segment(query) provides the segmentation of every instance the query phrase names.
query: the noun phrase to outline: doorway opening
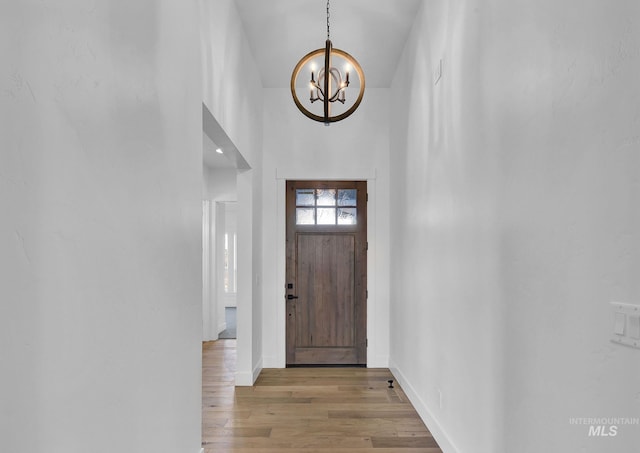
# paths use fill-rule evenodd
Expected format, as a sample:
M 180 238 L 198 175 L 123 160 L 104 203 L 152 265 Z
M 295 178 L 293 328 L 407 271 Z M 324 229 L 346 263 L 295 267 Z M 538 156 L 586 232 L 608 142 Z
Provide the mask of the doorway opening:
M 215 151 L 220 147 L 204 134 L 205 155 L 203 169 L 204 186 L 203 195 L 203 341 L 211 341 L 221 338 L 236 339 L 237 318 L 235 315 L 236 305 L 238 261 L 237 256 L 238 239 L 237 228 L 237 170 L 234 164 L 221 153 Z

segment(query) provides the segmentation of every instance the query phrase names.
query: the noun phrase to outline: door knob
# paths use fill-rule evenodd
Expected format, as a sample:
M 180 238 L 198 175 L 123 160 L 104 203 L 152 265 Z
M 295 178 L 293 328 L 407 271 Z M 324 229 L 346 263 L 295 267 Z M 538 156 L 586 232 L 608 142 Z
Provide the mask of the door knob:
M 287 296 L 287 300 L 298 299 L 298 296 L 295 296 L 290 294 L 288 295 Z

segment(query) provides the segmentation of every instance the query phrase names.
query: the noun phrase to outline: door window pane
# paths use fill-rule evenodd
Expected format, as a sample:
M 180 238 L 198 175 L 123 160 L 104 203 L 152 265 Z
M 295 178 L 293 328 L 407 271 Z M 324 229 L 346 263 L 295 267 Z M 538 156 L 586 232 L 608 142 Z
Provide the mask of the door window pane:
M 301 225 L 315 225 L 315 208 L 296 208 L 296 224 Z
M 336 206 L 336 189 L 317 189 L 317 206 Z
M 309 188 L 307 189 L 296 189 L 296 225 L 357 225 L 357 189 L 319 189 Z
M 357 222 L 357 208 L 338 208 L 338 225 L 355 225 Z
M 317 208 L 317 225 L 336 225 L 336 208 Z
M 296 189 L 296 206 L 315 206 L 315 193 L 314 189 Z
M 338 206 L 357 206 L 357 189 L 338 189 Z

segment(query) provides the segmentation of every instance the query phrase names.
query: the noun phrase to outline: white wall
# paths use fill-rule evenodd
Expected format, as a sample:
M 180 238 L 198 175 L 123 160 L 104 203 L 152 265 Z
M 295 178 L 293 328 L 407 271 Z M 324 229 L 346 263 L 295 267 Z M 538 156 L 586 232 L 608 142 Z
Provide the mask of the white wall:
M 251 385 L 261 368 L 262 356 L 260 266 L 262 241 L 261 206 L 259 202 L 262 177 L 262 88 L 257 68 L 250 50 L 234 0 L 200 0 L 202 7 L 201 23 L 202 27 L 201 39 L 202 47 L 204 103 L 248 165 L 251 170 L 244 170 L 237 176 L 238 212 L 238 263 L 239 268 L 237 301 L 238 307 L 236 385 Z
M 481 66 L 485 44 L 472 2 L 426 1 L 415 23 L 392 85 L 392 129 L 391 189 L 394 196 L 391 217 L 391 293 L 394 297 L 391 315 L 391 367 L 446 453 L 496 453 L 500 451 L 501 422 L 501 337 L 500 244 L 497 220 L 500 170 L 490 156 L 494 150 L 487 146 Z M 441 58 L 444 62 L 443 77 L 436 86 L 434 74 Z
M 398 296 L 391 320 L 391 363 L 446 453 L 547 452 L 635 452 L 640 441 L 639 426 L 620 427 L 617 437 L 589 438 L 587 426 L 570 426 L 569 417 L 640 417 L 640 351 L 610 344 L 612 325 L 609 300 L 640 303 L 640 288 L 636 277 L 640 270 L 638 199 L 640 92 L 637 83 L 640 72 L 639 5 L 633 1 L 491 1 L 425 2 L 394 79 L 391 141 L 396 145 L 391 174 L 392 190 L 401 202 L 392 207 L 392 294 Z M 440 58 L 444 58 L 444 78 L 434 86 L 434 74 Z
M 204 103 L 251 167 L 255 167 L 261 156 L 261 122 L 262 88 L 258 70 L 249 46 L 234 0 L 199 0 L 202 4 L 202 14 L 201 18 L 202 28 L 203 92 Z
M 608 302 L 618 300 L 640 304 L 640 236 L 638 171 L 640 167 L 640 3 L 630 0 L 611 2 L 593 1 L 544 2 L 535 9 L 525 2 L 503 3 L 503 16 L 491 16 L 496 53 L 490 59 L 510 62 L 504 68 L 510 83 L 487 94 L 497 98 L 490 115 L 500 127 L 494 131 L 494 141 L 502 149 L 503 193 L 502 274 L 506 313 L 506 381 L 506 450 L 520 449 L 525 453 L 537 451 L 543 446 L 549 452 L 580 451 L 633 453 L 640 444 L 640 426 L 622 427 L 615 438 L 594 439 L 587 436 L 588 426 L 569 426 L 567 418 L 587 415 L 640 417 L 640 351 L 613 345 L 608 341 L 614 327 Z M 522 337 L 515 334 L 521 319 L 527 319 L 529 335 Z M 536 437 L 533 432 L 546 432 L 546 440 Z
M 296 107 L 288 89 L 264 89 L 264 181 L 262 198 L 264 254 L 262 264 L 264 271 L 263 294 L 264 307 L 263 341 L 265 367 L 283 367 L 285 363 L 285 304 L 284 300 L 285 268 L 285 183 L 287 179 L 367 179 L 370 196 L 368 226 L 369 254 L 368 261 L 368 333 L 369 339 L 368 366 L 388 366 L 389 254 L 389 126 L 388 89 L 367 89 L 360 107 L 352 116 L 329 127 L 306 118 Z
M 215 168 L 205 167 L 204 169 L 205 189 L 204 198 L 212 201 L 227 202 L 237 202 L 237 170 L 234 168 Z
M 0 289 L 0 382 L 0 450 L 8 452 L 174 452 L 196 453 L 200 451 L 201 377 L 201 217 L 202 167 L 200 63 L 197 2 L 146 1 L 126 2 L 61 0 L 53 3 L 27 0 L 0 4 L 1 55 L 0 84 Z
M 215 328 L 219 325 L 218 311 L 216 305 L 216 301 L 218 282 L 216 275 L 216 253 L 218 246 L 216 238 L 217 223 L 219 220 L 215 202 L 205 199 L 202 204 L 203 211 L 202 226 L 202 283 L 203 287 L 202 292 L 202 340 L 207 341 L 218 340 L 218 330 Z

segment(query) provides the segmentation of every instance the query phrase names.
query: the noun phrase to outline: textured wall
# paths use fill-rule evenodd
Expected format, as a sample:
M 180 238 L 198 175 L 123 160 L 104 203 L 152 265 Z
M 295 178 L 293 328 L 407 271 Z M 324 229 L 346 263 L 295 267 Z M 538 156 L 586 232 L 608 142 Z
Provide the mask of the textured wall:
M 640 351 L 614 345 L 609 342 L 613 327 L 609 301 L 624 301 L 640 305 L 640 229 L 638 172 L 640 168 L 640 5 L 634 1 L 611 2 L 591 0 L 583 2 L 543 2 L 535 7 L 525 2 L 502 3 L 500 11 L 489 14 L 495 53 L 488 60 L 504 62 L 501 72 L 508 83 L 494 84 L 487 97 L 494 98 L 489 115 L 494 121 L 492 142 L 501 152 L 502 181 L 501 218 L 502 291 L 505 310 L 505 427 L 506 451 L 562 451 L 634 453 L 640 444 L 640 425 L 619 427 L 618 436 L 607 438 L 588 437 L 589 426 L 570 425 L 570 417 L 640 417 Z M 497 70 L 486 71 L 494 81 Z
M 495 151 L 488 146 L 482 71 L 484 67 L 483 53 L 488 45 L 479 21 L 480 2 L 436 2 L 427 2 L 417 17 L 392 86 L 391 142 L 395 145 L 391 161 L 391 188 L 395 201 L 391 209 L 391 293 L 394 297 L 391 313 L 391 366 L 446 453 L 500 453 L 501 418 L 500 410 L 502 343 L 499 204 L 501 174 Z M 442 78 L 435 84 L 440 58 L 443 62 Z
M 636 451 L 640 440 L 640 426 L 620 427 L 616 437 L 589 438 L 587 426 L 571 425 L 570 417 L 640 417 L 640 351 L 611 345 L 612 322 L 609 301 L 617 300 L 640 304 L 640 265 L 638 199 L 640 92 L 637 81 L 640 74 L 639 8 L 636 1 L 537 2 L 491 0 L 424 3 L 393 84 L 392 143 L 398 144 L 392 162 L 392 192 L 399 192 L 400 203 L 392 204 L 392 294 L 399 296 L 391 317 L 391 361 L 410 389 L 416 403 L 450 452 L 496 453 Z M 444 61 L 443 79 L 434 86 L 434 75 L 441 57 Z
M 202 130 L 199 38 L 197 30 L 198 10 L 196 2 L 145 1 L 125 2 L 64 0 L 49 2 L 25 1 L 0 3 L 0 22 L 2 66 L 0 70 L 0 342 L 2 350 L 0 364 L 0 450 L 8 452 L 175 452 L 198 453 L 200 446 L 200 406 Z
M 256 169 L 261 161 L 262 125 L 261 113 L 262 107 L 262 86 L 257 67 L 250 49 L 234 0 L 199 0 L 202 5 L 201 25 L 202 23 L 201 47 L 203 66 L 203 95 L 204 102 L 218 123 L 223 129 L 252 168 Z

